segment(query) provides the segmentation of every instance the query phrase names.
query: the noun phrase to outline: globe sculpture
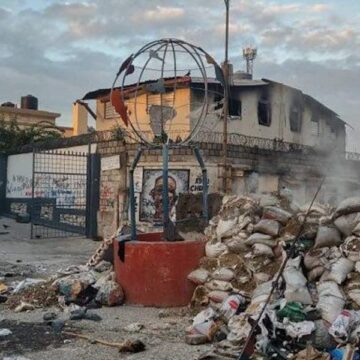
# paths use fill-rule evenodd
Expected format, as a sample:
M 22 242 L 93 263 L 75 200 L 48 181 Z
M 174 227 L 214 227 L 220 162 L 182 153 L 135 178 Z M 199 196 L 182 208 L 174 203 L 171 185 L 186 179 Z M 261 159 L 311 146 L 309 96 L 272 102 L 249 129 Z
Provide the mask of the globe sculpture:
M 161 148 L 163 156 L 162 189 L 162 208 L 159 212 L 163 218 L 164 236 L 165 240 L 176 240 L 175 224 L 170 220 L 171 202 L 169 205 L 169 185 L 168 152 L 171 147 L 191 146 L 198 161 L 203 175 L 203 216 L 207 221 L 207 172 L 199 150 L 194 144 L 194 140 L 203 126 L 209 110 L 209 99 L 215 95 L 209 89 L 210 74 L 217 79 L 218 93 L 222 94 L 225 87 L 224 75 L 221 68 L 211 56 L 200 47 L 188 43 L 182 40 L 169 38 L 150 42 L 131 55 L 121 64 L 111 88 L 111 102 L 121 119 L 120 127 L 133 136 L 141 145 L 129 171 L 131 240 L 136 240 L 136 224 L 134 182 L 134 171 L 144 149 L 149 148 Z
M 138 51 L 128 57 L 121 65 L 112 86 L 111 100 L 123 123 L 119 125 L 129 128 L 139 141 L 150 146 L 162 143 L 185 145 L 195 138 L 204 123 L 209 107 L 208 74 L 215 73 L 216 77 L 223 83 L 223 77 L 222 70 L 212 57 L 200 47 L 188 43 L 182 40 L 172 39 L 161 39 L 147 44 Z

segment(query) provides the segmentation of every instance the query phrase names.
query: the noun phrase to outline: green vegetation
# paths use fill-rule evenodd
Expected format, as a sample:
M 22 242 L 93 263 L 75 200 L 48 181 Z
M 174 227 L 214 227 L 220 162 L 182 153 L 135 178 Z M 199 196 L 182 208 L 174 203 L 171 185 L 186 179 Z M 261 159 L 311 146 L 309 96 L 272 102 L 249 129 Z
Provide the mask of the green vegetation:
M 5 118 L 0 118 L 0 152 L 4 153 L 19 150 L 25 145 L 34 144 L 49 140 L 54 139 L 60 138 L 62 134 L 61 130 L 55 126 L 46 122 L 43 122 L 26 127 L 21 127 L 18 123 L 16 118 L 13 118 L 9 121 L 5 121 Z

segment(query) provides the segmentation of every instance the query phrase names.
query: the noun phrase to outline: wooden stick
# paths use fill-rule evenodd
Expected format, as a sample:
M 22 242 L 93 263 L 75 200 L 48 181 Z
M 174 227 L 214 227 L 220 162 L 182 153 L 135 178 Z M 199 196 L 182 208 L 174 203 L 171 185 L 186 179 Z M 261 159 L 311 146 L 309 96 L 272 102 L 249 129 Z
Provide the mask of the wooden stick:
M 119 352 L 128 352 L 135 353 L 140 352 L 145 350 L 145 346 L 143 342 L 139 340 L 132 341 L 130 340 L 126 340 L 120 343 L 114 343 L 98 339 L 91 338 L 90 336 L 71 332 L 67 331 L 63 331 L 63 334 L 87 340 L 93 343 L 96 343 L 107 346 L 117 348 Z
M 104 340 L 91 338 L 91 337 L 86 335 L 74 333 L 73 332 L 63 331 L 62 333 L 66 335 L 72 336 L 87 340 L 93 342 L 101 344 L 106 346 L 115 347 L 119 349 L 121 349 L 124 345 L 124 343 L 113 343 L 105 341 Z

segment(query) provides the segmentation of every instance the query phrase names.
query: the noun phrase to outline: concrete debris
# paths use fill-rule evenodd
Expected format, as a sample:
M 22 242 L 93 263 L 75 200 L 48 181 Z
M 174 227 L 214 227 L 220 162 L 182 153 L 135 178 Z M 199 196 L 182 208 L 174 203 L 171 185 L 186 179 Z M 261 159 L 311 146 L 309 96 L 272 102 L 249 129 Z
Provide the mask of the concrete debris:
M 254 359 L 272 358 L 315 359 L 333 359 L 335 355 L 330 355 L 337 345 L 350 344 L 359 345 L 360 335 L 360 198 L 345 199 L 336 209 L 316 202 L 308 213 L 308 206 L 300 207 L 292 203 L 292 197 L 287 194 L 286 198 L 252 198 L 241 196 L 225 196 L 219 213 L 210 221 L 205 233 L 207 238 L 206 257 L 200 260 L 199 268 L 193 271 L 189 277 L 197 286 L 194 293 L 191 305 L 202 309 L 186 332 L 186 343 L 196 345 L 209 341 L 216 343 L 213 353 L 229 358 L 238 356 L 254 322 L 268 299 L 276 276 L 284 261 L 288 259 L 277 287 L 273 291 L 268 305 L 260 320 L 254 339 L 255 348 Z M 291 244 L 302 228 L 295 246 Z M 309 341 L 313 344 L 304 349 Z M 227 305 L 228 311 L 222 311 Z
M 16 307 L 14 311 L 17 312 L 30 311 L 35 309 L 34 305 L 32 305 L 32 304 L 21 301 L 21 303 Z
M 133 323 L 124 327 L 124 329 L 126 332 L 133 333 L 137 333 L 141 331 L 144 327 L 144 325 L 140 323 Z
M 123 303 L 124 299 L 124 293 L 120 285 L 115 282 L 116 281 L 111 280 L 104 283 L 100 286 L 96 295 L 95 300 L 96 302 L 106 306 L 113 306 L 120 305 Z

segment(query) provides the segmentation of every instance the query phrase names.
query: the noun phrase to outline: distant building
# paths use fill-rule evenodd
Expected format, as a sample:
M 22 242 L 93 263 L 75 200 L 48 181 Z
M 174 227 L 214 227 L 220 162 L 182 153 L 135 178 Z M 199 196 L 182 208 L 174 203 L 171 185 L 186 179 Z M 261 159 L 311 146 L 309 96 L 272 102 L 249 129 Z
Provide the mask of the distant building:
M 38 109 L 38 99 L 32 95 L 28 95 L 21 98 L 21 103 L 20 107 L 10 102 L 6 102 L 0 105 L 0 119 L 8 122 L 12 120 L 16 120 L 19 126 L 22 128 L 36 125 L 41 126 L 55 126 L 62 132 L 64 137 L 68 137 L 73 136 L 73 128 L 69 127 L 57 126 L 56 123 L 56 119 L 60 117 L 61 114 L 58 113 L 41 110 Z

